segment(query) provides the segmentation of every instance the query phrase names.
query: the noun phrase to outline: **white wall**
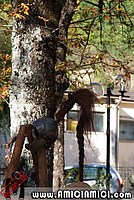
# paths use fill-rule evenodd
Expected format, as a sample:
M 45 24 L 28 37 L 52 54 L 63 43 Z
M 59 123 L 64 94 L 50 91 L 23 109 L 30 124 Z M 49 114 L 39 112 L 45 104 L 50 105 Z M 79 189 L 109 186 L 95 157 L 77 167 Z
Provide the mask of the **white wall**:
M 100 105 L 102 104 L 98 104 L 95 108 L 95 111 L 104 113 L 104 132 L 100 132 L 94 133 L 90 136 L 92 137 L 89 136 L 90 142 L 85 138 L 85 163 L 106 163 L 106 139 L 107 119 L 107 111 L 106 104 Z M 78 152 L 78 148 L 77 139 L 75 135 L 75 133 L 69 132 L 65 132 L 65 166 L 69 166 L 71 165 L 78 164 L 79 157 Z M 115 157 L 116 153 L 115 151 L 116 131 L 118 130 L 117 127 L 117 122 L 119 121 L 116 121 L 117 113 L 117 109 L 115 105 L 111 105 L 110 116 L 111 143 L 110 150 L 111 156 L 110 154 L 110 159 L 111 165 L 115 167 Z
M 124 141 L 123 143 L 123 141 L 119 143 L 119 167 L 134 167 L 134 142 L 126 142 Z
M 102 135 L 96 134 L 92 134 L 92 136 L 88 138 L 90 138 L 90 143 L 86 136 L 85 137 L 85 163 L 104 163 L 106 160 L 106 138 L 105 134 L 100 134 Z M 79 160 L 78 149 L 77 139 L 75 133 L 67 132 L 65 134 L 65 152 L 64 150 L 65 156 L 65 166 L 69 166 L 73 165 L 78 164 Z
M 119 141 L 119 167 L 134 167 L 134 141 L 133 139 L 129 140 L 123 139 Z M 133 102 L 127 103 L 123 102 L 120 107 L 120 114 L 122 118 L 123 119 L 128 121 L 128 120 L 132 122 L 133 124 L 134 122 L 134 105 L 133 107 L 134 103 Z M 128 130 L 125 134 L 127 134 L 126 137 L 130 138 L 130 133 L 129 129 Z M 127 130 L 126 128 L 125 130 Z

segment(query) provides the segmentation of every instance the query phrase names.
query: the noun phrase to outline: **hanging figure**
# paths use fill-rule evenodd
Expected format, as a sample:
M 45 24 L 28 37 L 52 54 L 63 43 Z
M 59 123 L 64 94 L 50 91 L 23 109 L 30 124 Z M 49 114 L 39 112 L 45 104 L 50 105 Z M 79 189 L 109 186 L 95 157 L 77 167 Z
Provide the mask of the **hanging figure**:
M 25 137 L 27 137 L 29 143 L 25 145 L 26 148 L 31 151 L 33 159 L 34 166 L 37 178 L 37 182 L 39 183 L 39 186 L 48 186 L 48 181 L 47 183 L 48 178 L 47 171 L 47 161 L 46 150 L 56 141 L 58 134 L 58 122 L 64 120 L 64 116 L 70 111 L 75 103 L 79 104 L 81 107 L 81 115 L 76 129 L 79 149 L 79 180 L 83 182 L 83 174 L 84 152 L 84 138 L 83 133 L 87 134 L 93 130 L 93 110 L 95 101 L 97 101 L 97 97 L 96 96 L 93 92 L 88 89 L 84 88 L 85 89 L 81 89 L 77 90 L 71 94 L 68 95 L 68 99 L 62 102 L 57 111 L 55 115 L 55 119 L 49 118 L 42 118 L 35 120 L 31 126 L 31 124 L 27 125 L 21 125 L 20 128 L 14 148 L 13 154 L 6 174 L 5 179 L 10 178 L 12 173 L 17 169 L 19 159 L 21 155 L 22 150 L 25 139 Z

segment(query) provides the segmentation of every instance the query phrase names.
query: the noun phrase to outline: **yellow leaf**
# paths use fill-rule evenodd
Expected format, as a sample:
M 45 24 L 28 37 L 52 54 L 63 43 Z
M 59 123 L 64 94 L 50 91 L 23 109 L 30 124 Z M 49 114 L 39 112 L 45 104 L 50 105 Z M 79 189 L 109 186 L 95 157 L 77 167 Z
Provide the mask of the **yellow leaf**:
M 14 16 L 16 19 L 26 19 L 23 15 L 19 14 L 16 13 Z
M 43 20 L 44 22 L 48 22 L 49 20 L 43 17 L 39 16 L 38 17 L 38 18 Z
M 28 11 L 24 11 L 24 14 L 29 15 Z
M 29 15 L 28 10 L 29 12 L 29 8 L 26 4 L 22 3 L 21 2 L 21 7 L 19 8 L 21 8 L 23 13 L 27 15 Z

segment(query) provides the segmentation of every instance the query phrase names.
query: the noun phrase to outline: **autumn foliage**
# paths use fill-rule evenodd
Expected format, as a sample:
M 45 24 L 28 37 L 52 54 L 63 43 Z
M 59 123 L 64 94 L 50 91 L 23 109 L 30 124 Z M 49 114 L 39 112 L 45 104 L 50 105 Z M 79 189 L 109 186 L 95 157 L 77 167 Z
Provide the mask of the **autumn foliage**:
M 11 25 L 12 23 L 10 19 L 9 18 L 9 14 L 10 16 L 12 6 L 11 5 L 8 1 L 3 1 L 5 0 L 1 1 L 0 2 L 0 45 L 1 43 L 0 48 L 0 112 L 3 108 L 3 105 L 5 102 L 8 103 L 9 95 L 10 82 L 11 72 Z
M 0 54 L 0 110 L 4 109 L 3 108 L 3 104 L 4 102 L 8 102 L 9 92 L 10 84 L 11 68 L 11 56 L 7 54 L 5 55 Z

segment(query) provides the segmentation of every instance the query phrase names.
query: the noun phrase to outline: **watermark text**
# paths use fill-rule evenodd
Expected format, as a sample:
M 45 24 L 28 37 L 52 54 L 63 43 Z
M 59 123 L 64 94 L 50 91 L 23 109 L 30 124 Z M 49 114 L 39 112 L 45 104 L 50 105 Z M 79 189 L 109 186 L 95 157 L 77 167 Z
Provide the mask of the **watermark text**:
M 103 199 L 131 199 L 132 197 L 132 193 L 130 192 L 116 192 L 112 194 L 111 195 L 110 191 L 102 190 L 103 191 L 91 190 L 58 190 L 56 193 L 52 192 L 39 192 L 35 191 L 31 193 L 32 200 L 33 199 L 100 199 L 98 198 Z

